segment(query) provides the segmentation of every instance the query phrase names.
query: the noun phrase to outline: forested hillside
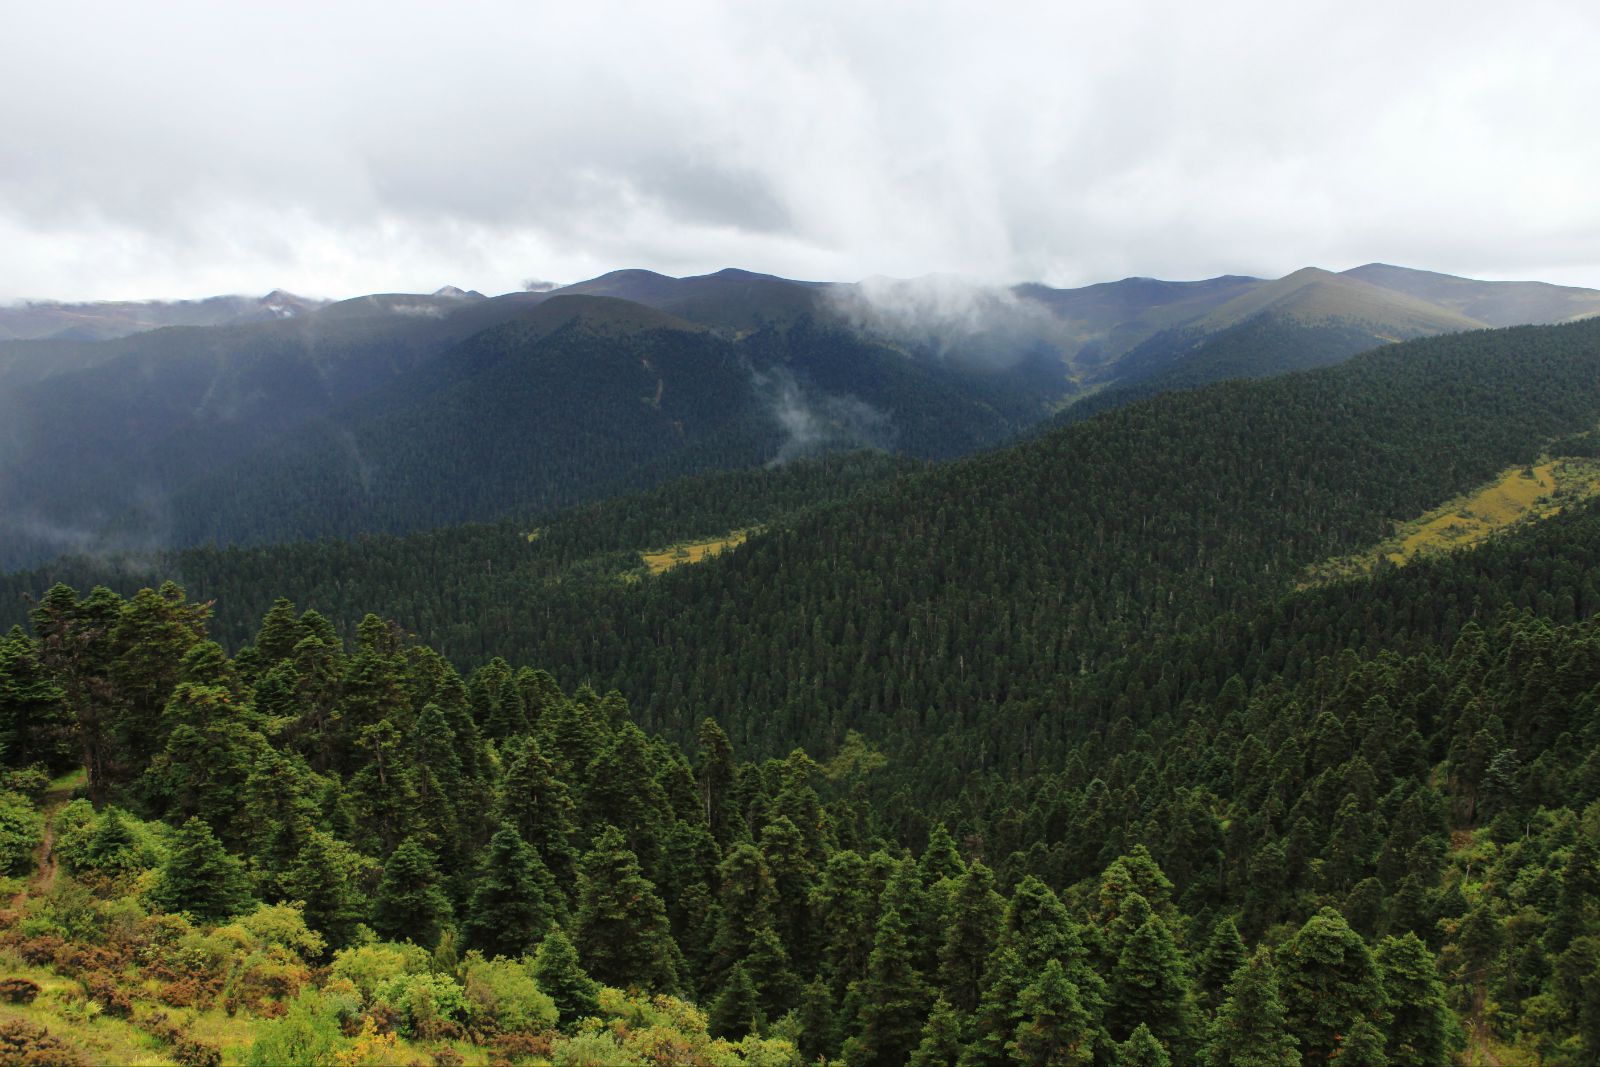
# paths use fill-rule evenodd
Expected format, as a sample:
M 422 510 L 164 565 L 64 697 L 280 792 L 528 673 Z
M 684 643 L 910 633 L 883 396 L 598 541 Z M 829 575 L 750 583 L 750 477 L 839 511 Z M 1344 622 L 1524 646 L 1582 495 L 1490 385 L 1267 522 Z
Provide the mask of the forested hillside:
M 278 594 L 316 607 L 348 629 L 370 605 L 465 663 L 533 659 L 565 681 L 622 689 L 647 727 L 684 740 L 704 713 L 716 714 L 738 743 L 775 755 L 796 742 L 825 752 L 857 728 L 893 749 L 924 750 L 928 739 L 1061 706 L 1081 675 L 1157 639 L 1195 633 L 1226 612 L 1249 610 L 1294 587 L 1306 565 L 1363 548 L 1386 537 L 1391 522 L 1417 515 L 1600 420 L 1600 323 L 1467 334 L 1390 346 L 1325 371 L 1157 397 L 1000 452 L 888 481 L 849 501 L 788 520 L 721 559 L 641 583 L 544 581 L 543 548 L 507 525 L 409 539 L 289 546 L 268 551 L 188 554 L 144 574 L 70 562 L 7 581 L 37 597 L 55 578 L 124 588 L 180 573 L 199 597 L 223 600 L 223 636 L 233 643 Z M 952 758 L 963 772 L 1017 759 L 1016 750 L 951 743 Z M 627 550 L 749 526 L 730 517 L 695 530 L 670 529 Z
M 3 1041 L 79 1063 L 129 1047 L 187 1062 L 403 1062 L 409 1057 L 644 1063 L 658 1056 L 769 1064 L 840 1055 L 846 1063 L 1185 1062 L 1586 1062 L 1600 1052 L 1594 1008 L 1600 989 L 1600 639 L 1600 513 L 1589 507 L 1467 553 L 1291 596 L 1267 610 L 1100 671 L 1078 702 L 980 726 L 966 741 L 1024 754 L 1058 744 L 1067 757 L 1055 773 L 980 773 L 915 806 L 897 785 L 939 763 L 900 766 L 855 733 L 831 751 L 749 762 L 710 719 L 682 747 L 646 735 L 619 694 L 563 693 L 549 673 L 494 661 L 466 675 L 372 616 L 347 648 L 320 615 L 276 604 L 247 648 L 231 659 L 204 637 L 207 612 L 172 586 L 128 599 L 56 588 L 0 647 L 0 733 L 9 766 L 4 859 L 19 891 L 0 955 L 12 972 Z M 46 791 L 50 773 L 88 767 L 78 800 L 69 777 Z M 1554 619 L 1498 610 L 1527 599 Z
M 1116 384 L 1072 403 L 1055 422 L 1079 421 L 1106 410 L 1173 390 L 1189 388 L 1232 379 L 1261 378 L 1334 364 L 1383 343 L 1369 329 L 1355 324 L 1296 325 L 1269 317 L 1257 317 L 1211 334 L 1182 329 L 1163 332 L 1130 352 L 1119 365 L 1120 374 Z
M 0 1044 L 71 1062 L 148 1057 L 198 1063 L 434 1062 L 1005 1063 L 1587 1063 L 1600 1043 L 1600 503 L 1572 498 L 1476 548 L 1310 585 L 1308 566 L 1376 544 L 1404 520 L 1543 455 L 1590 455 L 1600 412 L 1600 322 L 1455 335 L 1388 346 L 1329 369 L 1152 397 L 973 459 L 931 467 L 870 452 L 697 477 L 533 520 L 385 537 L 58 563 L 5 581 L 25 624 L 0 641 L 0 749 L 8 768 L 0 824 L 13 904 L 2 924 Z M 640 553 L 745 537 L 720 556 L 653 576 Z
M 249 642 L 262 614 L 281 593 L 319 604 L 344 638 L 353 639 L 360 616 L 345 615 L 346 596 L 367 597 L 398 619 L 458 622 L 446 628 L 419 621 L 407 624 L 437 633 L 430 640 L 475 664 L 489 634 L 474 617 L 484 597 L 589 598 L 643 571 L 640 552 L 728 532 L 790 524 L 814 508 L 836 503 L 895 476 L 917 471 L 923 464 L 879 452 L 863 451 L 788 463 L 775 467 L 718 472 L 670 482 L 653 490 L 571 508 L 536 521 L 467 525 L 403 537 L 382 535 L 281 546 L 209 548 L 105 558 L 63 557 L 39 569 L 0 576 L 0 626 L 26 624 L 30 601 L 58 582 L 81 587 L 159 585 L 165 576 L 180 579 L 200 598 L 215 601 L 211 633 L 231 649 Z M 418 583 L 417 574 L 433 574 L 436 580 Z
M 1600 1067 L 1600 138 L 1600 2 L 1527 5 L 1000 4 L 593 3 L 460 5 L 317 5 L 28 5 L 0 47 L 0 779 L 0 1067 Z
M 170 494 L 220 465 L 242 458 L 307 420 L 326 415 L 394 382 L 472 335 L 527 311 L 529 304 L 518 296 L 488 300 L 419 296 L 371 297 L 336 304 L 283 320 L 155 330 L 103 342 L 0 342 L 0 534 L 0 564 L 13 566 L 72 549 L 108 546 L 105 525 L 131 512 L 147 529 L 166 523 Z
M 995 366 L 965 364 L 887 346 L 832 322 L 804 318 L 736 337 L 631 302 L 596 296 L 522 294 L 523 299 L 372 298 L 336 304 L 291 322 L 188 331 L 158 331 L 100 345 L 35 344 L 0 370 L 19 379 L 0 398 L 8 429 L 0 441 L 0 566 L 28 565 L 66 550 L 155 550 L 209 543 L 240 544 L 414 530 L 542 512 L 712 470 L 755 467 L 838 450 L 872 447 L 928 458 L 950 458 L 999 443 L 1044 416 L 1066 385 L 1065 370 L 1053 356 Z
M 1233 277 L 1179 283 L 1139 278 L 1069 290 L 1029 284 L 1008 289 L 937 277 L 842 284 L 801 282 L 731 269 L 687 279 L 623 270 L 559 289 L 489 297 L 448 287 L 431 294 L 376 294 L 325 305 L 276 293 L 261 301 L 230 298 L 170 305 L 51 305 L 47 316 L 84 314 L 95 329 L 0 344 L 0 568 L 32 565 L 67 551 L 106 552 L 403 532 L 528 515 L 650 487 L 672 478 L 864 446 L 942 460 L 992 447 L 1036 426 L 1070 400 L 1092 394 L 1068 419 L 1159 392 L 1234 377 L 1263 377 L 1335 362 L 1367 348 L 1421 335 L 1481 327 L 1463 308 L 1478 308 L 1497 324 L 1576 317 L 1598 299 L 1590 290 L 1486 282 L 1377 267 L 1341 276 L 1309 268 L 1276 280 Z M 43 304 L 0 313 L 31 322 Z
M 943 459 L 997 443 L 1037 417 L 1044 404 L 1004 378 L 920 362 L 842 332 L 801 324 L 734 342 L 631 305 L 584 297 L 581 312 L 552 333 L 539 320 L 560 308 L 553 300 L 525 321 L 483 333 L 389 390 L 269 451 L 241 461 L 183 491 L 172 501 L 171 538 L 178 544 L 234 544 L 412 530 L 542 512 L 713 470 L 754 467 L 844 449 L 871 447 Z

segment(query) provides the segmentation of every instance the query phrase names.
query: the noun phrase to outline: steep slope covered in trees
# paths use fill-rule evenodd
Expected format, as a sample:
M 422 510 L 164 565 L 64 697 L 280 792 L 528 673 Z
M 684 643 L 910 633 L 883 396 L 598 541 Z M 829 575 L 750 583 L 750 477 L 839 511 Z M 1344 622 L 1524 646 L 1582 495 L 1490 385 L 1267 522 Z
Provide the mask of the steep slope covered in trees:
M 173 587 L 131 598 L 53 590 L 34 613 L 35 639 L 16 630 L 0 647 L 0 721 L 13 790 L 36 789 L 24 767 L 90 766 L 87 795 L 50 815 L 60 876 L 20 897 L 21 916 L 1 933 L 0 962 L 54 989 L 63 979 L 174 1055 L 229 1043 L 214 1021 L 222 1007 L 255 1033 L 257 1063 L 314 1037 L 324 1055 L 378 1045 L 517 1057 L 578 1046 L 612 1063 L 666 1039 L 733 1063 L 841 1055 L 849 1062 L 1008 1063 L 1071 1049 L 1074 1062 L 1347 1062 L 1358 1054 L 1406 1064 L 1521 1056 L 1568 1064 L 1600 1054 L 1592 1012 L 1600 937 L 1600 632 L 1595 621 L 1600 512 L 1588 507 L 1471 552 L 1292 596 L 1186 656 L 1178 644 L 1100 672 L 1105 718 L 1063 709 L 1012 723 L 1004 747 L 1025 752 L 1053 729 L 1066 757 L 1056 772 L 977 775 L 936 802 L 913 806 L 893 783 L 943 762 L 898 767 L 853 734 L 821 765 L 803 753 L 747 764 L 713 721 L 683 748 L 640 732 L 620 695 L 563 694 L 549 675 L 494 660 L 467 675 L 372 617 L 347 650 L 320 616 L 279 603 L 232 661 L 204 638 L 205 614 Z M 6 798 L 10 870 L 23 871 L 42 827 L 23 794 Z M 54 1035 L 14 1029 L 10 1041 L 80 1040 L 59 998 L 33 1013 Z M 1229 672 L 1231 656 L 1252 670 L 1178 694 L 1165 673 Z M 1555 619 L 1497 610 L 1529 589 Z M 627 999 L 592 983 L 699 1001 Z
M 646 725 L 684 738 L 703 713 L 717 714 L 738 742 L 776 751 L 794 742 L 825 751 L 855 728 L 894 748 L 920 749 L 930 737 L 1033 716 L 1066 700 L 1079 675 L 1162 638 L 1195 633 L 1230 611 L 1249 611 L 1296 584 L 1305 565 L 1374 544 L 1396 519 L 1421 513 L 1514 463 L 1531 461 L 1554 437 L 1591 427 L 1600 416 L 1600 325 L 1473 333 L 1392 346 L 1331 369 L 1263 382 L 1228 384 L 1126 407 L 1012 449 L 888 481 L 853 500 L 803 515 L 710 562 L 633 586 L 606 580 L 529 588 L 531 548 L 508 529 L 341 546 L 290 546 L 258 554 L 185 557 L 181 565 L 199 595 L 228 599 L 227 636 L 239 634 L 240 611 L 259 611 L 275 592 L 294 592 L 351 626 L 367 603 L 463 659 L 535 657 L 561 678 L 622 688 Z M 988 746 L 951 746 L 963 771 L 1017 757 Z M 68 565 L 14 581 L 38 595 L 54 576 L 102 580 Z M 424 573 L 433 577 L 424 596 L 401 576 Z M 731 522 L 693 533 L 710 537 L 747 524 Z
M 310 419 L 323 416 L 391 383 L 475 333 L 527 311 L 528 303 L 516 297 L 473 301 L 422 296 L 391 296 L 342 302 L 291 319 L 213 327 L 174 327 L 104 342 L 14 342 L 0 347 L 0 522 L 0 563 L 12 565 L 74 548 L 104 545 L 104 525 L 130 510 L 149 528 L 165 533 L 170 495 L 216 467 L 243 457 Z
M 1232 379 L 1267 377 L 1335 364 L 1387 342 L 1366 327 L 1350 323 L 1309 325 L 1289 322 L 1270 316 L 1259 316 L 1211 334 L 1181 329 L 1162 333 L 1130 352 L 1118 366 L 1119 376 L 1113 385 L 1072 403 L 1055 421 L 1071 422 L 1168 391 L 1189 388 Z
M 1156 397 L 1002 452 L 920 472 L 872 454 L 706 477 L 542 521 L 360 542 L 182 554 L 157 563 L 200 568 L 196 594 L 233 601 L 306 584 L 351 619 L 368 593 L 420 613 L 399 625 L 366 615 L 344 638 L 330 617 L 279 599 L 250 630 L 228 624 L 232 655 L 208 639 L 211 609 L 171 585 L 135 592 L 39 590 L 28 623 L 0 640 L 0 861 L 19 880 L 0 931 L 0 997 L 0 1042 L 61 1057 L 138 1044 L 183 1062 L 369 1060 L 406 1056 L 572 1062 L 698 1057 L 710 1062 L 1115 1063 L 1587 1062 L 1600 1054 L 1600 621 L 1600 503 L 1579 504 L 1474 549 L 1299 590 L 1305 564 L 1379 539 L 1391 518 L 1417 512 L 1544 448 L 1584 448 L 1600 412 L 1600 323 L 1413 341 L 1319 372 Z M 771 528 L 718 559 L 636 581 L 638 542 L 746 529 L 755 520 Z M 467 649 L 462 672 L 406 629 Z M 86 1026 L 97 1010 L 122 1029 Z
M 533 514 L 712 470 L 751 467 L 864 446 L 934 457 L 957 455 L 998 441 L 1029 421 L 1038 401 L 947 368 L 908 360 L 898 352 L 804 324 L 734 342 L 635 305 L 575 296 L 584 310 L 558 330 L 529 335 L 521 322 L 481 334 L 389 391 L 265 454 L 234 465 L 178 495 L 173 506 L 176 543 L 239 543 L 425 529 L 456 522 Z M 558 310 L 551 300 L 533 318 Z
M 691 279 L 624 270 L 551 292 L 376 294 L 319 307 L 269 299 L 261 312 L 286 318 L 153 330 L 110 340 L 0 341 L 0 567 L 28 565 L 57 554 L 407 531 L 533 512 L 658 484 L 666 478 L 840 447 L 874 446 L 937 459 L 988 448 L 1042 420 L 1066 400 L 1099 389 L 1107 390 L 1069 418 L 1138 396 L 1234 376 L 1265 376 L 1336 361 L 1371 345 L 1481 324 L 1459 310 L 1404 291 L 1419 279 L 1400 271 L 1400 289 L 1309 269 L 1275 281 L 1230 277 L 1183 284 L 1136 278 L 1072 291 L 1026 285 L 1007 292 L 936 278 L 823 286 L 730 269 Z M 1449 293 L 1494 305 L 1496 323 L 1547 314 L 1546 297 L 1578 298 L 1582 291 L 1515 289 L 1444 278 Z

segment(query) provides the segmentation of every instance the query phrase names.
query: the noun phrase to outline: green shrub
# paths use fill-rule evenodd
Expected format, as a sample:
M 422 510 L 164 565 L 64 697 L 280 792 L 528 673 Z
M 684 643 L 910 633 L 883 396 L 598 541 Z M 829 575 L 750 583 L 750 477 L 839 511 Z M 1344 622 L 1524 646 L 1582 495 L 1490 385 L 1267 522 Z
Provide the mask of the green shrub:
M 538 988 L 526 964 L 501 958 L 486 960 L 477 951 L 468 955 L 461 968 L 465 996 L 470 1005 L 472 1022 L 478 1026 L 503 1032 L 550 1029 L 556 1025 L 558 1014 L 553 1000 Z
M 44 895 L 28 900 L 26 917 L 19 923 L 19 929 L 25 937 L 58 936 L 69 942 L 84 942 L 97 943 L 102 941 L 106 923 L 99 901 L 85 886 L 67 877 L 59 877 Z
M 606 1032 L 589 1032 L 581 1034 L 561 1043 L 554 1049 L 551 1061 L 554 1067 L 638 1067 L 646 1062 L 635 1053 L 623 1047 L 614 1036 Z
M 313 991 L 307 991 L 289 1003 L 285 1016 L 261 1025 L 244 1061 L 251 1067 L 317 1067 L 334 1062 L 335 1055 L 349 1044 L 341 1031 L 341 1006 Z
M 426 950 L 414 945 L 381 942 L 345 949 L 337 952 L 329 969 L 330 977 L 347 979 L 354 985 L 366 1002 L 370 1003 L 375 997 L 380 986 L 396 977 L 424 972 L 429 969 L 430 957 Z
M 12 874 L 23 873 L 32 867 L 34 850 L 41 844 L 43 832 L 43 816 L 22 795 L 9 793 L 0 793 L 0 870 Z
M 67 803 L 56 815 L 53 854 L 68 871 L 75 874 L 91 871 L 110 877 L 158 867 L 166 856 L 168 830 L 163 824 L 142 821 L 126 811 L 109 806 L 97 814 L 88 801 L 80 798 Z
M 39 765 L 10 769 L 0 775 L 0 790 L 19 794 L 32 803 L 37 804 L 49 787 L 51 780 L 49 772 Z
M 292 904 L 260 905 L 256 911 L 230 924 L 243 929 L 262 945 L 275 945 L 288 950 L 304 960 L 313 960 L 321 956 L 326 947 L 324 938 L 306 925 L 303 907 Z
M 389 979 L 379 986 L 376 997 L 378 1003 L 387 1005 L 401 1016 L 400 1030 L 407 1036 L 429 1039 L 448 1034 L 468 1017 L 468 1005 L 463 988 L 448 976 L 434 973 L 417 973 L 397 976 Z

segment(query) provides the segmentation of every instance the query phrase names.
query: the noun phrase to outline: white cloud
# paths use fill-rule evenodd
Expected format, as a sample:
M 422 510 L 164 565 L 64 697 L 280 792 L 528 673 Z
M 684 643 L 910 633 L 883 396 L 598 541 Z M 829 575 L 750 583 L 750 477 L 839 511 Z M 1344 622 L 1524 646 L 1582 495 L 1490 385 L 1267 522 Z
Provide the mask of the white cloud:
M 1416 3 L 1018 4 L 462 3 L 27 5 L 4 0 L 0 66 L 0 297 L 144 297 L 290 288 L 326 295 L 457 286 L 512 291 L 530 276 L 572 280 L 624 265 L 691 274 L 730 265 L 816 279 L 949 272 L 982 279 L 1077 284 L 1127 275 L 1279 274 L 1309 262 L 1338 269 L 1374 259 L 1484 276 L 1528 276 L 1600 286 L 1600 140 L 1592 136 L 1600 8 L 1587 4 Z

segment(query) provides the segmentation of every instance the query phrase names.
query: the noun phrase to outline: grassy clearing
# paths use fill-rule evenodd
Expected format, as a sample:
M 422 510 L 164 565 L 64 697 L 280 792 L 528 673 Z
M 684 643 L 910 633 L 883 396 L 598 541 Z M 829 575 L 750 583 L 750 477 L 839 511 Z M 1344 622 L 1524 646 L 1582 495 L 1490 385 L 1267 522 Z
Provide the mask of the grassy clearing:
M 28 965 L 12 953 L 0 953 L 0 977 L 21 977 L 35 982 L 40 988 L 40 995 L 30 1005 L 0 1004 L 0 1020 L 21 1020 L 44 1028 L 54 1037 L 79 1051 L 88 1062 L 98 1064 L 123 1064 L 136 1067 L 174 1063 L 163 1043 L 126 1019 L 116 1018 L 100 1012 L 99 1006 L 87 998 L 80 983 L 44 968 Z
M 77 790 L 87 785 L 87 771 L 79 767 L 52 780 L 40 803 L 42 808 L 48 813 L 52 813 L 67 802 Z
M 1385 552 L 1391 562 L 1402 563 L 1417 555 L 1433 550 L 1451 548 L 1480 541 L 1529 514 L 1542 499 L 1550 497 L 1556 491 L 1555 461 L 1536 466 L 1505 471 L 1496 482 L 1409 525 L 1410 532 L 1399 538 L 1399 545 Z
M 640 556 L 651 575 L 658 575 L 676 566 L 701 562 L 726 550 L 744 543 L 757 530 L 751 529 L 736 530 L 716 538 L 698 541 L 682 542 L 660 550 L 640 552 Z
M 1393 536 L 1359 554 L 1331 559 L 1309 567 L 1301 588 L 1370 574 L 1382 561 L 1402 566 L 1419 557 L 1428 557 L 1475 545 L 1506 529 L 1557 515 L 1562 507 L 1600 494 L 1600 461 L 1586 458 L 1545 458 L 1532 467 L 1509 467 L 1493 481 L 1409 521 L 1397 523 Z

